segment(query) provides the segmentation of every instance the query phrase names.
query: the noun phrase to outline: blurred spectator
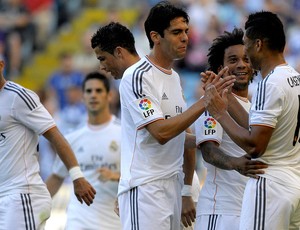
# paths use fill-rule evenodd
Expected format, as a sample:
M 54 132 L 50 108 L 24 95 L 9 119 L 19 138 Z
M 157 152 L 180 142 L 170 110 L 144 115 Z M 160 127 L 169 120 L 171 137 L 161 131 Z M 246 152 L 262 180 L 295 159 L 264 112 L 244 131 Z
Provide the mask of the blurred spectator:
M 33 24 L 31 20 L 30 14 L 25 5 L 23 0 L 6 0 L 1 3 L 0 8 L 0 32 L 4 37 L 5 51 L 5 55 L 8 63 L 7 74 L 10 78 L 18 76 L 21 70 L 25 60 L 29 57 L 32 51 L 35 37 L 35 29 Z
M 65 25 L 69 23 L 80 11 L 82 6 L 82 1 L 84 0 L 54 0 L 55 2 L 55 6 L 57 14 L 57 26 L 60 27 Z
M 239 27 L 243 28 L 244 26 L 244 22 L 246 18 L 247 15 L 248 17 L 248 12 L 246 12 L 245 5 L 245 1 L 243 0 L 233 0 L 227 1 L 229 0 L 225 1 L 224 2 L 224 3 L 219 5 L 218 12 L 218 19 L 221 23 L 223 26 L 223 30 L 222 32 L 226 30 L 230 31 L 235 27 Z
M 96 71 L 99 70 L 99 61 L 98 61 L 92 48 L 91 49 L 90 41 L 93 34 L 95 30 L 92 26 L 91 28 L 87 29 L 83 35 L 81 39 L 80 48 L 80 52 L 76 53 L 74 56 L 74 68 L 86 74 L 90 72 Z
M 210 44 L 213 38 L 222 32 L 221 24 L 216 16 L 217 15 L 218 3 L 214 0 L 192 0 L 187 7 L 187 11 L 190 17 L 190 21 L 189 40 L 188 49 L 186 57 L 182 62 L 180 67 L 186 70 L 195 72 L 199 72 L 203 71 L 206 67 L 207 58 L 206 55 Z
M 26 6 L 30 13 L 32 17 L 32 20 L 36 27 L 36 36 L 35 41 L 34 48 L 39 50 L 40 49 L 44 48 L 46 42 L 49 37 L 53 33 L 57 26 L 56 15 L 54 8 L 55 7 L 54 2 L 54 0 L 24 0 Z
M 110 9 L 121 9 L 132 8 L 137 6 L 139 2 L 139 0 L 121 0 L 123 1 L 115 0 L 98 0 L 98 6 L 99 8 Z
M 245 0 L 245 4 L 244 4 L 246 11 L 252 13 L 250 12 L 254 12 L 259 11 L 264 8 L 265 1 L 263 0 L 254 0 L 256 1 L 250 0 Z
M 82 100 L 82 92 L 81 88 L 75 85 L 71 86 L 65 90 L 66 92 L 66 100 L 67 104 L 63 108 L 59 110 L 54 114 L 54 118 L 57 124 L 57 125 L 63 134 L 67 134 L 81 127 L 86 123 L 87 116 L 85 107 Z
M 67 90 L 71 88 L 72 87 L 76 87 L 80 89 L 81 89 L 81 85 L 84 77 L 83 73 L 77 70 L 75 70 L 73 60 L 73 54 L 67 51 L 63 51 L 59 56 L 60 65 L 60 69 L 56 71 L 49 77 L 47 85 L 48 91 L 48 95 L 57 99 L 59 109 L 61 110 L 68 105 L 67 94 Z
M 140 8 L 139 15 L 137 18 L 137 20 L 133 26 L 131 30 L 134 36 L 136 42 L 135 43 L 136 49 L 139 55 L 142 57 L 150 53 L 150 47 L 149 42 L 144 29 L 144 23 L 146 19 L 145 17 L 147 16 L 148 8 L 143 8 L 146 6 L 144 6 Z

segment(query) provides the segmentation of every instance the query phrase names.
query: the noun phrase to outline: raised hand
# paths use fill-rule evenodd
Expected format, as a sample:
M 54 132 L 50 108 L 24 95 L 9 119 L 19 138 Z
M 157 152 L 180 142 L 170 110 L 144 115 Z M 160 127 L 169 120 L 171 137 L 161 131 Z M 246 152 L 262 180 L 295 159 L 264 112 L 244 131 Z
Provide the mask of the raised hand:
M 232 87 L 235 81 L 235 76 L 233 75 L 229 75 L 228 72 L 228 67 L 224 67 L 224 68 L 220 70 L 218 74 L 215 73 L 211 71 L 202 72 L 201 75 L 202 76 L 201 81 L 201 85 L 204 91 L 205 91 L 208 86 L 213 85 L 214 85 L 218 92 L 221 93 L 224 89 L 228 89 L 230 92 Z
M 205 106 L 208 111 L 212 116 L 218 120 L 222 115 L 223 113 L 227 112 L 228 102 L 227 93 L 228 95 L 228 89 L 224 89 L 222 92 L 222 96 L 221 97 L 216 88 L 213 84 L 209 84 L 211 85 L 208 85 L 205 91 L 205 96 L 204 98 L 205 102 Z

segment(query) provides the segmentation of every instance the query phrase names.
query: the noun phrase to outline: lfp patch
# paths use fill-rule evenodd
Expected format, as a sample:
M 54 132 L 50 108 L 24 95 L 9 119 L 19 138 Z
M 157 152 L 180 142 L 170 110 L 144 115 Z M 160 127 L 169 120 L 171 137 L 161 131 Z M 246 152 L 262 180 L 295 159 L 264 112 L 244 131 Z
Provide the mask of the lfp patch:
M 142 113 L 145 119 L 146 118 L 147 118 L 153 115 L 154 113 L 154 109 L 152 108 L 152 104 L 150 100 L 146 98 L 145 98 L 139 101 L 139 107 L 142 111 Z
M 216 127 L 217 123 L 215 119 L 211 117 L 207 118 L 204 122 L 205 129 L 204 130 L 204 134 L 207 135 L 212 135 L 216 133 L 216 130 L 214 128 Z
M 216 122 L 214 118 L 210 117 L 208 118 L 204 121 L 204 123 L 205 127 L 210 129 L 215 127 L 217 123 Z
M 152 106 L 151 105 L 151 101 L 145 98 L 146 99 L 141 100 L 139 104 L 139 107 L 143 110 L 149 110 Z

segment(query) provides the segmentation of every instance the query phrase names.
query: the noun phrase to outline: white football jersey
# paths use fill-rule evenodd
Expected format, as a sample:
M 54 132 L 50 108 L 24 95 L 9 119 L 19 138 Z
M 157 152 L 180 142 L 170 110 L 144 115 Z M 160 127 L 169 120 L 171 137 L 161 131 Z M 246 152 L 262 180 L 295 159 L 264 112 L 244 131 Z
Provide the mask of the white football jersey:
M 273 71 L 260 82 L 258 84 L 257 90 L 254 94 L 250 114 L 250 126 L 260 125 L 267 126 L 274 128 L 273 132 L 265 152 L 258 160 L 262 161 L 268 164 L 269 166 L 261 176 L 282 184 L 300 188 L 300 147 L 299 138 L 300 116 L 300 75 L 290 65 L 281 65 L 276 67 Z
M 51 116 L 41 103 L 37 95 L 32 91 L 10 81 L 7 81 L 0 91 L 0 196 L 17 193 L 49 193 L 39 174 L 38 151 L 38 135 L 42 134 L 51 128 L 55 126 L 55 124 Z
M 121 229 L 119 217 L 114 212 L 114 203 L 117 197 L 118 183 L 117 181 L 108 181 L 104 182 L 99 179 L 100 174 L 96 170 L 102 167 L 106 167 L 113 171 L 120 172 L 121 129 L 120 122 L 114 115 L 108 123 L 97 126 L 86 125 L 86 126 L 67 135 L 66 138 L 70 144 L 75 154 L 81 169 L 88 182 L 95 188 L 96 192 L 95 198 L 92 205 L 88 206 L 79 202 L 73 192 L 72 193 L 67 210 L 67 229 L 117 229 Z M 59 158 L 57 158 L 53 168 L 53 172 L 63 178 L 67 177 L 69 174 L 67 169 Z
M 184 132 L 180 134 L 163 145 L 159 144 L 157 140 L 148 132 L 145 126 L 150 123 L 160 119 L 167 119 L 182 113 L 186 110 L 186 105 L 178 74 L 173 70 L 167 70 L 157 66 L 150 62 L 149 58 L 145 57 L 125 71 L 120 84 L 121 113 L 122 123 L 121 178 L 119 185 L 119 194 L 123 193 L 136 186 L 158 179 L 170 178 L 171 176 L 182 172 L 183 157 L 185 134 Z
M 198 202 L 197 215 L 204 214 L 216 214 L 235 215 L 239 216 L 241 211 L 242 201 L 244 189 L 248 178 L 232 170 L 224 170 L 217 167 L 204 161 L 204 164 L 207 169 L 207 173 L 205 181 L 200 193 Z M 218 143 L 221 151 L 227 155 L 236 157 L 240 157 L 246 154 L 246 152 L 233 142 L 228 135 L 223 129 L 221 125 L 206 111 L 195 121 L 195 129 L 197 146 L 202 143 L 208 141 L 213 141 Z M 245 110 L 249 111 L 250 107 L 250 103 L 247 99 L 238 97 L 236 97 Z

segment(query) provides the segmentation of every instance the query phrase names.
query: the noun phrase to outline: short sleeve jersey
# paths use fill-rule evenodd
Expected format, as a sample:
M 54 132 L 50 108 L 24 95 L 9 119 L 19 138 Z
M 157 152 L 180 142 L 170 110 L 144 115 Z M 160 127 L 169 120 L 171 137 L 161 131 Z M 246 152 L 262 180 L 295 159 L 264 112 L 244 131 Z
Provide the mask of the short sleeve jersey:
M 37 95 L 32 91 L 22 87 L 19 85 L 10 81 L 7 81 L 0 91 L 0 196 L 16 193 L 38 193 L 42 191 L 48 192 L 39 174 L 38 153 L 38 135 L 43 133 L 55 126 L 55 124 L 51 116 L 41 103 Z
M 262 177 L 265 177 L 282 184 L 300 188 L 300 147 L 299 138 L 300 116 L 300 75 L 290 65 L 279 65 L 265 77 L 262 81 L 258 83 L 257 90 L 254 94 L 250 114 L 250 127 L 258 125 L 274 128 L 273 132 L 265 152 L 258 160 L 265 162 L 269 165 Z
M 244 189 L 248 178 L 232 170 L 224 170 L 217 167 L 204 161 L 204 164 L 207 169 L 206 179 L 200 193 L 198 202 L 200 203 L 200 210 L 197 210 L 198 214 L 214 214 L 235 215 L 239 216 L 241 211 L 242 201 Z M 197 146 L 203 142 L 212 141 L 218 144 L 221 151 L 227 155 L 235 157 L 240 157 L 246 154 L 246 152 L 233 142 L 228 135 L 223 129 L 221 125 L 206 111 L 196 120 L 195 124 L 196 142 Z M 236 96 L 239 102 L 244 108 L 248 112 L 251 105 L 247 99 Z
M 102 182 L 99 178 L 100 174 L 96 171 L 102 167 L 106 167 L 113 171 L 120 172 L 121 128 L 120 122 L 114 115 L 108 123 L 96 126 L 87 125 L 67 135 L 66 138 L 75 154 L 81 169 L 85 177 L 96 190 L 96 195 L 94 200 L 92 206 L 88 206 L 79 202 L 73 192 L 67 210 L 67 229 L 120 229 L 121 227 L 119 218 L 114 212 L 114 203 L 117 196 L 118 182 L 114 181 L 108 181 Z M 63 178 L 67 177 L 69 174 L 67 169 L 59 158 L 57 157 L 53 167 L 53 173 L 54 173 Z M 85 216 L 84 220 L 81 216 Z
M 122 125 L 121 178 L 119 185 L 119 194 L 120 194 L 134 187 L 154 180 L 168 178 L 171 176 L 182 172 L 183 157 L 183 149 L 185 137 L 184 132 L 180 134 L 163 145 L 159 144 L 157 140 L 149 133 L 145 127 L 148 124 L 160 119 L 166 119 L 176 116 L 186 110 L 186 105 L 178 74 L 173 70 L 169 70 L 163 69 L 155 65 L 146 57 L 145 57 L 125 71 L 120 84 L 121 113 Z

